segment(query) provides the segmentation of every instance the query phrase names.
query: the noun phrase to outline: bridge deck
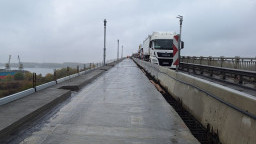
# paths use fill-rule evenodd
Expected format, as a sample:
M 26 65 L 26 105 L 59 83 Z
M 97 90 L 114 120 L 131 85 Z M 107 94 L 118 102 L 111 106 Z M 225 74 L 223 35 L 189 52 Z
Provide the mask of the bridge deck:
M 131 60 L 126 59 L 108 71 L 92 83 L 81 90 L 69 100 L 56 110 L 44 118 L 37 124 L 19 133 L 16 138 L 11 141 L 11 143 L 15 143 L 19 142 L 24 143 L 77 143 L 86 144 L 84 143 L 124 144 L 129 143 L 133 144 L 150 143 L 158 144 L 183 143 L 199 143 L 192 135 L 189 130 L 178 115 L 149 81 L 145 75 L 140 70 Z

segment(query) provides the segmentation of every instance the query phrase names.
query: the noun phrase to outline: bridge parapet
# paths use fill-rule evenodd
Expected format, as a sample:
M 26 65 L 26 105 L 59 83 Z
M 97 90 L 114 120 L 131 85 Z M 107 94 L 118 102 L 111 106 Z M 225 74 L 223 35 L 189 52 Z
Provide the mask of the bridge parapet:
M 149 74 L 159 81 L 162 86 L 176 99 L 182 102 L 182 105 L 206 128 L 208 128 L 215 132 L 219 136 L 220 142 L 230 144 L 250 143 L 252 144 L 256 142 L 256 99 L 255 97 L 223 86 L 204 80 L 182 73 L 143 61 L 136 59 L 134 59 L 136 63 L 146 70 Z

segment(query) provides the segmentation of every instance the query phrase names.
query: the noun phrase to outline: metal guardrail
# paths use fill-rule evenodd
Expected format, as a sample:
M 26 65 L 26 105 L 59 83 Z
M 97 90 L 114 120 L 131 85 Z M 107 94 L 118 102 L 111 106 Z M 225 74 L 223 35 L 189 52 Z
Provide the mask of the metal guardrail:
M 186 63 L 190 63 L 204 65 L 212 66 L 229 68 L 247 70 L 252 71 L 256 71 L 256 57 L 254 58 L 248 58 L 236 56 L 237 57 L 223 57 L 225 56 L 217 57 L 210 57 L 212 56 L 207 57 L 199 56 L 201 57 L 191 56 L 182 56 L 181 58 L 181 62 Z
M 242 84 L 245 82 L 250 83 L 255 85 L 256 83 L 256 71 L 252 71 L 235 69 L 227 68 L 212 66 L 196 64 L 191 63 L 187 63 L 181 62 L 180 65 L 179 69 L 186 71 L 192 70 L 194 74 L 195 73 L 199 72 L 202 76 L 204 73 L 208 73 L 210 77 L 213 77 L 213 75 L 220 75 L 222 80 L 226 80 L 227 76 L 229 78 L 231 78 L 234 80 L 234 83 L 238 82 L 238 84 Z
M 45 89 L 49 87 L 57 84 L 71 79 L 83 74 L 85 74 L 93 70 L 102 66 L 104 65 L 101 63 L 96 63 L 95 65 L 96 67 L 74 74 L 55 80 L 57 81 L 53 81 L 34 87 L 36 88 L 31 88 L 14 94 L 1 98 L 0 99 L 0 106 L 8 103 L 13 101 L 24 97 L 34 93 L 37 91 L 39 91 Z M 109 62 L 110 63 L 114 61 L 112 60 L 111 60 L 107 62 Z

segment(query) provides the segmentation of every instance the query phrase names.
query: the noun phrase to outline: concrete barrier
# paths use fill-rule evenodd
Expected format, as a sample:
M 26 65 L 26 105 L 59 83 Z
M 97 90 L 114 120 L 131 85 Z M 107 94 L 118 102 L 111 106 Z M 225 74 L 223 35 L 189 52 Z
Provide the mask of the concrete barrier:
M 60 83 L 65 81 L 69 79 L 69 76 L 64 77 L 59 79 L 57 79 L 57 83 Z
M 70 78 L 74 78 L 80 75 L 77 73 L 75 74 L 70 75 Z
M 187 109 L 196 119 L 202 123 L 204 127 L 209 127 L 213 131 L 218 134 L 220 141 L 225 144 L 239 144 L 243 143 L 252 144 L 256 143 L 256 99 L 255 97 L 220 85 L 179 72 L 172 70 L 156 65 L 147 62 L 134 59 L 136 63 L 142 67 L 160 83 L 175 99 L 179 99 L 182 103 L 185 109 Z
M 36 86 L 36 90 L 39 91 L 54 85 L 56 84 L 56 81 L 52 81 L 38 86 Z
M 3 105 L 10 102 L 21 98 L 31 94 L 35 92 L 35 89 L 34 88 L 30 88 L 30 89 L 25 90 L 11 95 L 4 97 L 0 99 L 0 105 Z
M 79 71 L 79 75 L 85 74 L 85 71 L 81 71 L 80 73 Z

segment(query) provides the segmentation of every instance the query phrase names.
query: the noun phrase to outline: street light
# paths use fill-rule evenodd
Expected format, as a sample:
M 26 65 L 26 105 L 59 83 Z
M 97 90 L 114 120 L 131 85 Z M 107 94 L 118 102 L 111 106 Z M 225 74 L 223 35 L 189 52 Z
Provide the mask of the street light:
M 122 44 L 122 49 L 121 58 L 123 58 L 123 46 Z
M 180 64 L 180 57 L 181 43 L 181 33 L 182 27 L 183 17 L 184 16 L 178 15 L 177 19 L 178 18 L 180 22 L 180 30 L 179 37 L 178 48 L 179 46 L 178 50 L 179 48 L 178 55 L 179 64 L 176 68 L 176 71 L 178 71 L 178 68 Z
M 118 45 L 117 50 L 117 60 L 119 60 L 119 38 L 117 41 Z
M 103 63 L 105 66 L 106 54 L 106 24 L 107 22 L 105 18 L 104 21 L 104 47 L 103 51 L 104 49 L 103 58 Z

